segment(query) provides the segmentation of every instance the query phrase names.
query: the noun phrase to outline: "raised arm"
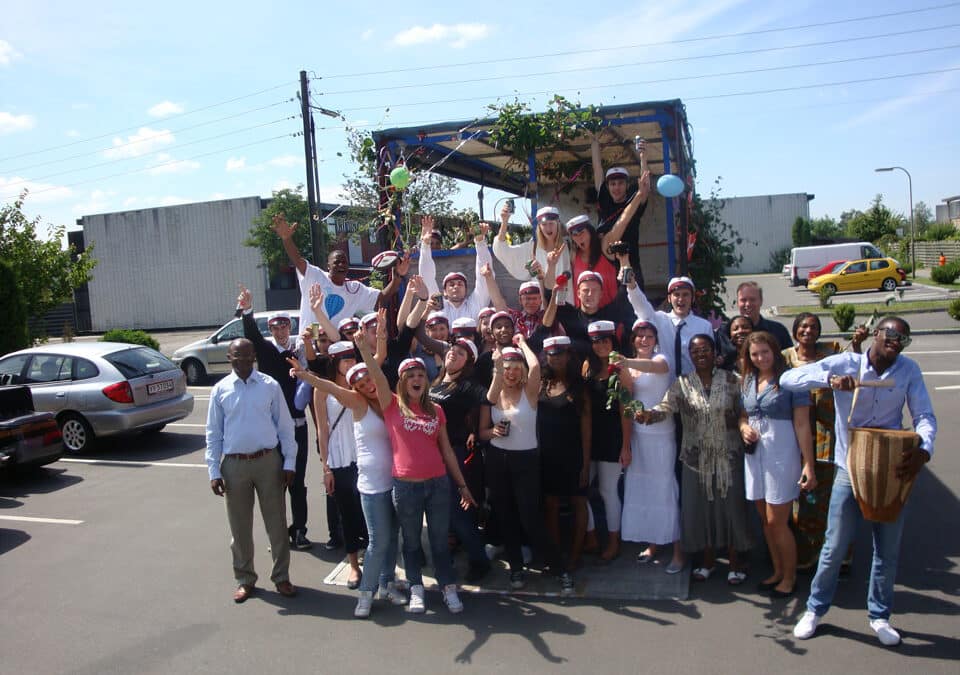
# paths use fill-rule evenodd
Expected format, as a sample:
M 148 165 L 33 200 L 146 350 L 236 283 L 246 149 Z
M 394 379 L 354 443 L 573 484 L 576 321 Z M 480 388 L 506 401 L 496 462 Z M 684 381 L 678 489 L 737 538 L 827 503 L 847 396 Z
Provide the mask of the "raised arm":
M 297 247 L 293 239 L 293 235 L 298 225 L 298 223 L 288 224 L 283 214 L 278 214 L 273 217 L 273 230 L 281 240 L 283 247 L 291 262 L 296 268 L 300 275 L 305 275 L 307 268 L 307 262 L 303 257 Z
M 488 294 L 493 305 L 498 311 L 503 311 L 507 309 L 507 303 L 502 294 L 493 272 L 492 264 L 485 264 L 480 269 L 480 276 L 484 279 Z
M 358 331 L 354 336 L 354 342 L 364 362 L 367 366 L 369 374 L 376 386 L 377 395 L 381 410 L 386 410 L 392 401 L 392 393 L 389 388 L 389 384 L 385 375 L 381 367 L 377 362 L 374 356 L 370 351 L 365 342 L 362 335 L 362 331 Z
M 481 222 L 479 226 L 479 232 L 475 238 L 475 248 L 476 252 L 475 261 L 475 286 L 472 295 L 478 309 L 489 304 L 491 297 L 486 278 L 482 272 L 484 265 L 489 265 L 492 272 L 493 267 L 493 263 L 489 247 L 487 246 L 486 236 L 489 231 L 489 223 Z
M 386 359 L 388 354 L 388 340 L 387 317 L 387 311 L 385 307 L 378 310 L 378 320 L 376 334 L 376 351 L 374 357 L 377 363 L 382 366 Z
M 380 291 L 380 295 L 377 303 L 382 306 L 394 296 L 398 291 L 403 279 L 409 271 L 410 261 L 410 252 L 406 251 L 403 255 L 399 262 L 391 269 L 391 275 L 390 280 L 386 286 Z
M 541 369 L 539 360 L 527 342 L 526 339 L 522 333 L 518 333 L 515 338 L 519 347 L 524 355 L 528 369 L 527 382 L 525 387 L 528 400 L 531 404 L 535 406 L 538 398 L 541 384 Z
M 421 294 L 426 295 L 426 290 L 424 285 L 421 291 L 422 279 L 417 275 L 413 275 L 408 282 L 404 296 L 397 314 L 397 327 L 399 331 L 406 323 L 408 317 L 415 302 Z
M 315 391 L 321 393 L 324 397 L 328 394 L 333 396 L 345 407 L 355 412 L 362 411 L 366 403 L 358 392 L 341 387 L 331 380 L 319 377 L 308 370 L 304 369 L 296 359 L 288 358 L 287 361 L 290 365 L 293 374 L 299 379 L 308 383 L 313 386 Z
M 309 301 L 315 317 L 321 328 L 332 344 L 339 339 L 339 332 L 327 315 L 324 306 L 324 295 L 320 283 L 315 283 L 309 289 Z
M 613 260 L 615 256 L 609 253 L 609 246 L 622 238 L 627 226 L 634 216 L 641 205 L 646 203 L 650 188 L 650 172 L 645 172 L 638 178 L 638 190 L 623 210 L 612 228 L 602 236 L 601 249 L 604 255 L 609 259 Z
M 502 357 L 498 350 L 493 357 L 494 363 L 493 373 L 490 386 L 487 391 L 487 401 L 493 405 L 497 405 L 499 401 L 499 397 L 502 390 L 503 382 L 503 366 Z
M 493 242 L 493 254 L 501 263 L 510 275 L 516 279 L 525 281 L 530 277 L 525 267 L 526 263 L 533 257 L 533 244 L 532 240 L 513 245 L 509 244 L 506 237 L 508 229 L 510 213 L 505 206 L 500 213 L 500 228 Z
M 425 282 L 430 295 L 432 295 L 440 292 L 436 277 L 436 267 L 432 258 L 431 239 L 431 234 L 434 228 L 434 218 L 429 215 L 424 215 L 421 220 L 422 229 L 421 233 L 420 254 L 418 264 L 418 272 Z
M 604 180 L 604 172 L 602 162 L 601 150 L 598 136 L 599 132 L 595 133 L 591 133 L 591 153 L 592 169 L 594 178 L 595 188 L 599 194 Z

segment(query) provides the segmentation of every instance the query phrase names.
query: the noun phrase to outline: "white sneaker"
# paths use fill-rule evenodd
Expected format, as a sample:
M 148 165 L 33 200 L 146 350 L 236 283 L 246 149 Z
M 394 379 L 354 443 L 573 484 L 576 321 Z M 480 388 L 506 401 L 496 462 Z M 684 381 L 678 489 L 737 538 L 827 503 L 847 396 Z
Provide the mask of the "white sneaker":
M 456 614 L 462 612 L 464 608 L 462 603 L 458 596 L 456 584 L 449 584 L 443 587 L 443 600 L 451 613 Z
M 894 646 L 900 643 L 901 638 L 898 632 L 891 627 L 887 619 L 874 619 L 869 621 L 871 629 L 873 629 L 881 643 L 886 646 Z
M 410 594 L 409 603 L 406 610 L 411 613 L 424 613 L 426 608 L 425 601 L 425 592 L 422 584 L 419 584 L 410 586 Z
M 505 547 L 491 544 L 486 544 L 484 547 L 487 558 L 492 561 L 496 558 L 503 552 L 504 548 Z
M 521 548 L 523 563 L 525 566 L 529 566 L 533 558 L 533 554 L 532 549 L 528 546 L 523 545 Z
M 820 621 L 820 617 L 811 611 L 807 610 L 803 614 L 793 630 L 793 634 L 797 639 L 804 640 L 811 638 L 813 636 Z
M 403 605 L 407 604 L 407 598 L 396 586 L 395 582 L 388 582 L 386 586 L 381 586 L 379 589 L 379 599 L 388 601 L 394 605 Z
M 354 616 L 358 618 L 367 618 L 370 614 L 373 599 L 373 595 L 372 591 L 360 591 L 358 601 L 354 611 Z

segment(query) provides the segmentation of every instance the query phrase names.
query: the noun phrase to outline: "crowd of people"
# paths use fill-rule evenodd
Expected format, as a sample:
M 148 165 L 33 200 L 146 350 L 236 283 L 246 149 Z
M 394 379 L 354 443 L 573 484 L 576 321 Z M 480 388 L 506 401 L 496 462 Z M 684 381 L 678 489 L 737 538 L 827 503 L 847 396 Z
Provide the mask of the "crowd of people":
M 516 302 L 506 302 L 495 277 L 485 224 L 477 236 L 475 285 L 456 270 L 438 280 L 432 259 L 434 220 L 424 217 L 417 273 L 404 255 L 382 291 L 346 279 L 347 259 L 341 250 L 331 253 L 326 271 L 306 262 L 293 243 L 294 226 L 277 217 L 274 227 L 301 279 L 301 335 L 290 335 L 290 317 L 280 312 L 269 319 L 270 340 L 255 327 L 250 293 L 242 289 L 237 303 L 246 335 L 228 348 L 233 373 L 213 386 L 207 432 L 207 459 L 213 493 L 226 497 L 238 603 L 255 593 L 251 515 L 257 494 L 275 560 L 271 579 L 283 596 L 295 594 L 288 572 L 291 547 L 307 549 L 306 424 L 315 423 L 328 512 L 340 517 L 330 536 L 344 547 L 349 565 L 348 587 L 359 592 L 355 616 L 368 617 L 376 596 L 415 612 L 425 612 L 421 531 L 425 519 L 430 562 L 449 612 L 463 612 L 451 550 L 458 546 L 468 559 L 467 582 L 478 583 L 495 573 L 489 554 L 501 551 L 513 590 L 523 588 L 530 569 L 539 566 L 568 595 L 587 554 L 607 562 L 622 555 L 621 542 L 639 542 L 638 565 L 659 564 L 661 546 L 670 550 L 663 572 L 676 575 L 689 568 L 694 580 L 705 581 L 716 572 L 718 555 L 727 559 L 726 582 L 737 587 L 749 579 L 744 555 L 752 546 L 748 501 L 756 508 L 773 569 L 758 585 L 775 599 L 796 593 L 798 569 L 817 569 L 807 610 L 794 634 L 809 638 L 828 607 L 849 553 L 857 516 L 845 464 L 848 425 L 900 428 L 902 407 L 909 406 L 921 448 L 905 452 L 898 471 L 912 477 L 932 455 L 936 422 L 918 367 L 900 353 L 910 342 L 908 323 L 899 317 L 883 318 L 872 335 L 857 329 L 848 352 L 820 339 L 822 327 L 814 314 L 799 314 L 791 331 L 760 315 L 762 288 L 750 281 L 737 288 L 738 312 L 717 329 L 695 312 L 697 288 L 686 275 L 669 280 L 665 307 L 656 310 L 644 293 L 635 247 L 635 228 L 650 193 L 648 172 L 631 185 L 624 169 L 610 169 L 600 186 L 600 223 L 580 214 L 563 223 L 556 207 L 539 208 L 534 240 L 513 246 L 506 237 L 510 212 L 505 207 L 491 252 L 521 282 Z M 873 524 L 875 543 L 868 607 L 871 625 L 884 645 L 900 640 L 889 623 L 902 517 L 894 524 Z M 891 389 L 872 388 L 853 411 L 850 392 L 863 380 L 889 378 Z M 289 488 L 292 522 L 286 526 L 283 484 Z M 401 552 L 404 581 L 394 575 Z

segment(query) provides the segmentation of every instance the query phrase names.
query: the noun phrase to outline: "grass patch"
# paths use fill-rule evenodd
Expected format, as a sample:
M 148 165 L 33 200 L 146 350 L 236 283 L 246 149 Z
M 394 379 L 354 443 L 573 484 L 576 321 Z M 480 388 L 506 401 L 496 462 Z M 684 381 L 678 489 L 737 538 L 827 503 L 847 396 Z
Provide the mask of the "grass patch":
M 950 304 L 951 300 L 924 300 L 922 301 L 914 301 L 896 302 L 889 305 L 881 302 L 867 303 L 851 303 L 855 309 L 856 315 L 871 315 L 875 309 L 882 314 L 891 313 L 938 311 L 945 311 Z M 810 312 L 819 316 L 832 316 L 832 309 L 825 309 L 815 305 L 786 305 L 777 307 L 777 316 L 790 316 L 805 312 Z
M 951 284 L 947 284 L 941 283 L 934 281 L 930 278 L 918 278 L 915 283 L 932 286 L 936 286 L 942 288 L 960 291 L 960 282 L 955 282 Z

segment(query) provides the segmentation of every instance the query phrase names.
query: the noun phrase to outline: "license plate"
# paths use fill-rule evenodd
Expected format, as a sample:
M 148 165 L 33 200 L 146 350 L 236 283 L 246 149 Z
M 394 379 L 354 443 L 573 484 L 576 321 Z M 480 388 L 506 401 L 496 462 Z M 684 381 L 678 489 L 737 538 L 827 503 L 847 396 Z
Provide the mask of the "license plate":
M 172 379 L 164 381 L 153 383 L 147 385 L 147 391 L 148 395 L 166 392 L 174 390 L 174 383 Z

